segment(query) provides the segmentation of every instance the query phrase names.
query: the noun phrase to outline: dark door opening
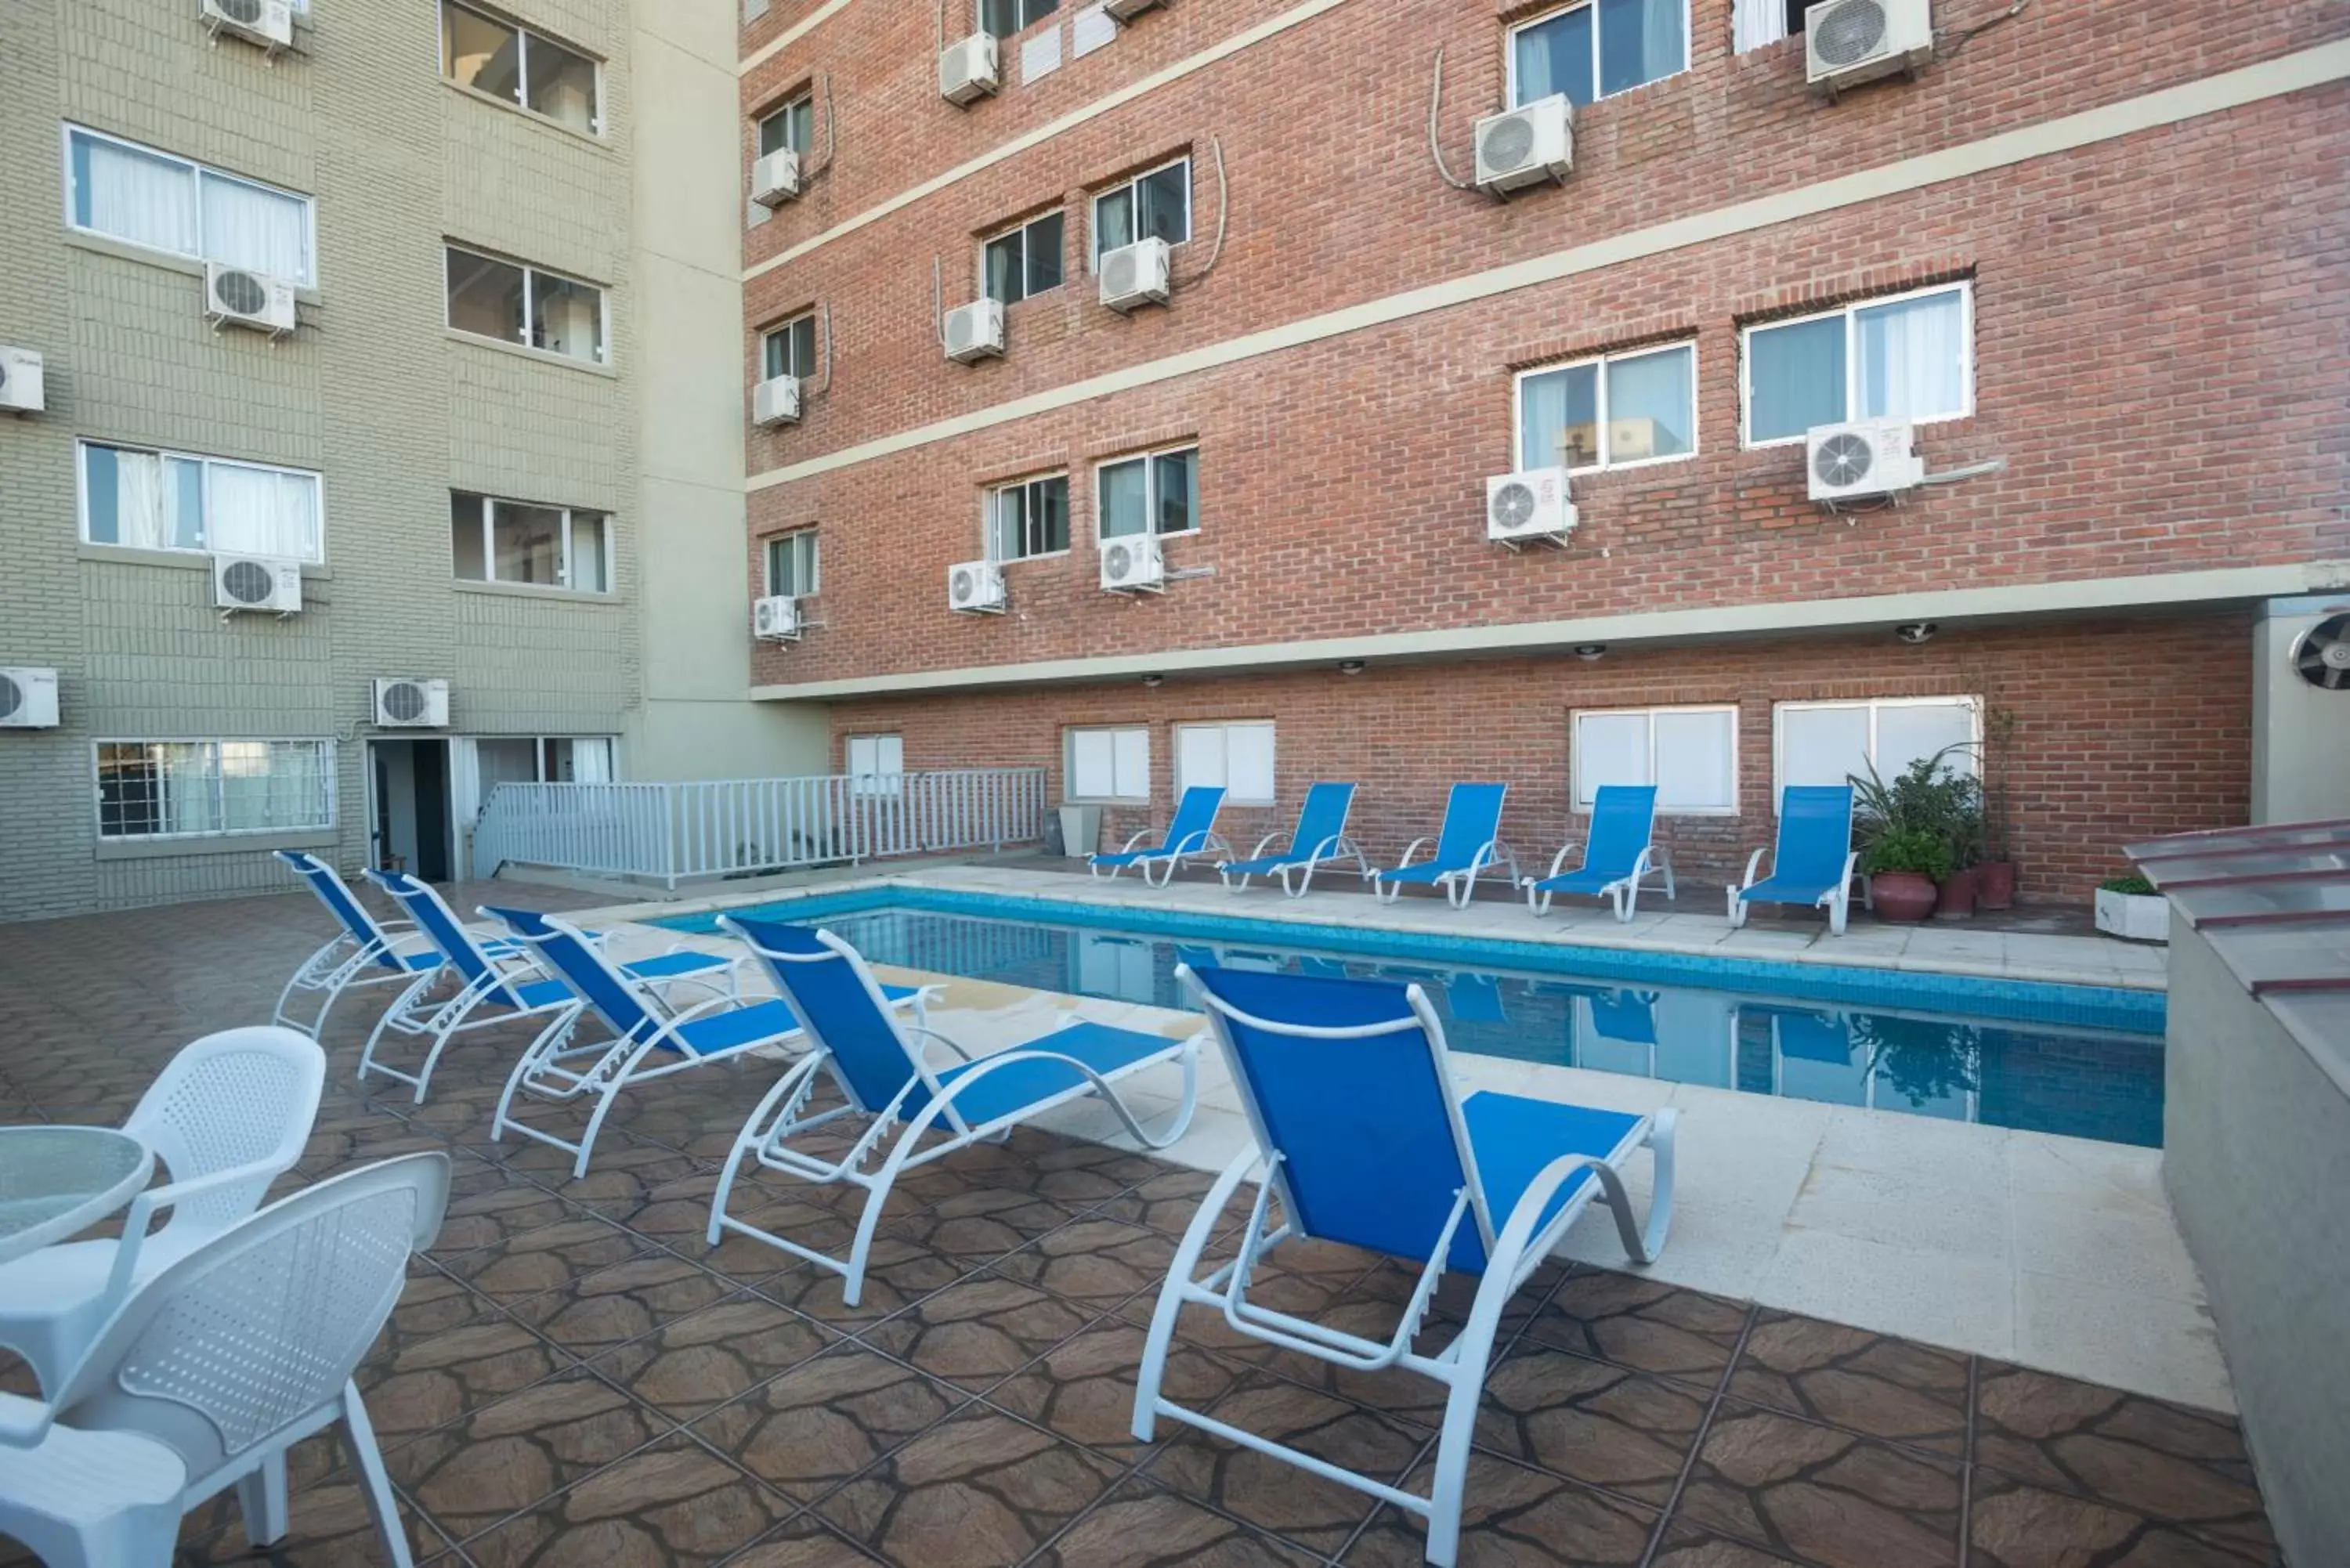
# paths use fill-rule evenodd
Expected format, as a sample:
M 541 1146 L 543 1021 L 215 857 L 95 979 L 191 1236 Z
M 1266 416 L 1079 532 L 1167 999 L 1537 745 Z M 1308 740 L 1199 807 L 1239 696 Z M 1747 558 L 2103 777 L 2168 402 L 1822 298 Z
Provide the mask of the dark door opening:
M 372 793 L 371 859 L 380 867 L 403 870 L 429 882 L 448 882 L 452 875 L 448 742 L 442 738 L 405 740 L 378 740 L 369 742 Z

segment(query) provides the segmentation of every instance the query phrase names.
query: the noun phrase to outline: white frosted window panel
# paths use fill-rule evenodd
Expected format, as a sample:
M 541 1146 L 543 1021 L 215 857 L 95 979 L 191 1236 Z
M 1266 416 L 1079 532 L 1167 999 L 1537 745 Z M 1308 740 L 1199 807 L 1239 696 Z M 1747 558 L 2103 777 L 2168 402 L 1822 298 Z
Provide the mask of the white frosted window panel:
M 206 172 L 201 180 L 202 224 L 208 259 L 306 284 L 311 281 L 307 210 L 303 202 L 286 194 Z
M 1650 718 L 1645 711 L 1582 713 L 1576 716 L 1575 732 L 1575 782 L 1576 804 L 1586 808 L 1595 801 L 1597 788 L 1607 784 L 1641 785 L 1649 783 Z
M 1063 62 L 1061 30 L 1057 24 L 1036 34 L 1023 43 L 1021 49 L 1021 72 L 1024 84 L 1042 78 L 1058 69 Z
M 1879 774 L 1888 781 L 1916 759 L 1932 756 L 1949 747 L 1961 747 L 1943 757 L 1944 764 L 1959 774 L 1976 772 L 1973 750 L 1973 718 L 1970 705 L 1959 701 L 1931 703 L 1880 705 L 1877 717 L 1877 763 Z
M 1865 774 L 1868 752 L 1869 713 L 1866 703 L 1847 706 L 1783 709 L 1780 713 L 1781 785 L 1842 784 L 1856 774 Z
M 1734 806 L 1733 717 L 1727 711 L 1705 712 L 1659 712 L 1654 719 L 1654 767 L 1659 811 L 1727 810 Z
M 609 738 L 581 738 L 570 742 L 574 782 L 586 784 L 608 782 L 613 778 L 612 742 Z
M 1271 804 L 1274 797 L 1274 726 L 1270 723 L 1244 723 L 1226 727 L 1226 784 L 1230 798 L 1240 803 Z
M 78 134 L 74 137 L 77 171 L 81 185 L 78 194 L 78 221 L 86 228 L 130 242 L 182 254 L 197 254 L 198 224 L 194 172 L 186 165 L 160 159 L 126 147 Z
M 1082 57 L 1116 40 L 1118 29 L 1116 20 L 1099 5 L 1075 12 L 1071 25 L 1071 58 Z
M 315 477 L 236 464 L 214 463 L 208 466 L 208 535 L 212 547 L 217 551 L 318 560 L 317 483 Z
M 1147 799 L 1149 794 L 1149 744 L 1148 730 L 1131 729 L 1114 732 L 1115 786 L 1112 793 L 1119 799 Z
M 877 751 L 877 771 L 885 774 L 899 774 L 904 771 L 902 735 L 890 734 L 879 737 Z
M 1177 737 L 1179 786 L 1183 788 L 1223 786 L 1229 788 L 1225 732 L 1218 726 L 1193 725 L 1178 727 Z
M 1111 733 L 1104 731 L 1081 731 L 1072 733 L 1070 743 L 1068 794 L 1073 798 L 1085 799 L 1107 798 L 1115 793 L 1115 749 Z

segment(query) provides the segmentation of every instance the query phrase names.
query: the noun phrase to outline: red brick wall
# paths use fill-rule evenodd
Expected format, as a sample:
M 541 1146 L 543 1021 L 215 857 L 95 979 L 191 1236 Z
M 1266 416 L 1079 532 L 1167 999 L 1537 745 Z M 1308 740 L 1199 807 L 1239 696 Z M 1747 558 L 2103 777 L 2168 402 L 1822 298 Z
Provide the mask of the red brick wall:
M 1052 770 L 1051 799 L 1060 799 L 1063 725 L 1148 722 L 1152 726 L 1152 806 L 1109 813 L 1112 838 L 1165 819 L 1173 795 L 1173 723 L 1211 719 L 1271 719 L 1276 723 L 1279 801 L 1273 809 L 1227 809 L 1221 826 L 1243 847 L 1291 825 L 1306 784 L 1320 777 L 1360 784 L 1352 828 L 1375 857 L 1394 857 L 1410 838 L 1437 830 L 1448 785 L 1460 779 L 1497 779 L 1512 784 L 1503 833 L 1525 861 L 1544 864 L 1569 833 L 1569 712 L 1575 708 L 1734 702 L 1739 706 L 1741 815 L 1665 820 L 1681 871 L 1709 884 L 1723 880 L 1772 836 L 1772 704 L 1806 699 L 1970 694 L 2015 716 L 2012 742 L 1991 768 L 2007 779 L 2024 898 L 2077 902 L 2120 867 L 2118 846 L 2137 837 L 2241 823 L 2247 811 L 2251 629 L 2248 618 L 2233 615 L 2081 624 L 2056 629 L 1953 629 L 1916 649 L 1883 634 L 1835 639 L 1613 650 L 1599 662 L 1541 659 L 1378 668 L 1354 677 L 1328 671 L 1054 688 L 837 703 L 832 708 L 837 763 L 850 732 L 900 732 L 910 770 L 1042 763 Z

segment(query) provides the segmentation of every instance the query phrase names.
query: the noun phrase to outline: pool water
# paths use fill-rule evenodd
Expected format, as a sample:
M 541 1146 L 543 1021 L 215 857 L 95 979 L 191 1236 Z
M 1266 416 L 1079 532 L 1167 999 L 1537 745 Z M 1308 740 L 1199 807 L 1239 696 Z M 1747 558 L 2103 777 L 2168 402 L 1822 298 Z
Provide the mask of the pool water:
M 1179 963 L 1418 981 L 1430 997 L 1456 1051 L 2148 1147 L 2161 1144 L 2163 1061 L 2159 1008 L 2106 1007 L 2126 1026 L 2104 1028 L 2077 1021 L 2098 1008 L 2042 1007 L 2063 1022 L 1801 995 L 1834 987 L 1799 965 L 1739 965 L 1763 986 L 1673 983 L 1651 979 L 1457 967 L 1300 947 L 1279 947 L 908 907 L 856 908 L 854 899 L 783 903 L 746 914 L 823 924 L 874 961 L 1047 991 L 1189 1010 L 1173 972 Z M 1886 972 L 1868 980 L 1878 993 L 1930 989 L 1952 996 L 1950 979 Z M 1983 981 L 1981 995 L 2003 1015 L 2022 1012 L 2012 986 Z M 1620 971 L 1623 955 L 1559 947 Z M 686 916 L 660 922 L 680 929 L 712 929 L 712 918 Z M 1324 928 L 1295 927 L 1291 940 L 1326 940 Z M 2110 996 L 2086 988 L 2036 987 L 2038 992 Z M 1326 940 L 1359 939 L 1367 933 L 1329 929 Z M 1114 919 L 1123 911 L 1093 910 L 1086 918 Z

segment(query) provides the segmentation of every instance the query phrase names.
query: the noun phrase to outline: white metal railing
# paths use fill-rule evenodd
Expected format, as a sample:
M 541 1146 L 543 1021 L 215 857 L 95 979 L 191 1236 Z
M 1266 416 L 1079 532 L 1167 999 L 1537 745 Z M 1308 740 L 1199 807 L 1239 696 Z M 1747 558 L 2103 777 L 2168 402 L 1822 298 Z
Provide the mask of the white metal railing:
M 486 877 L 506 863 L 656 880 L 673 889 L 683 880 L 747 876 L 809 866 L 1027 843 L 1044 837 L 1046 772 L 1039 766 L 900 774 L 670 783 L 497 784 L 474 826 L 472 857 L 473 876 Z

